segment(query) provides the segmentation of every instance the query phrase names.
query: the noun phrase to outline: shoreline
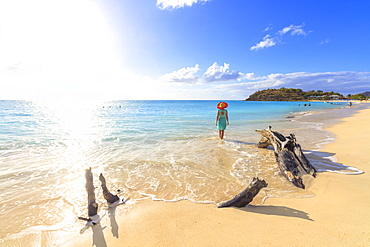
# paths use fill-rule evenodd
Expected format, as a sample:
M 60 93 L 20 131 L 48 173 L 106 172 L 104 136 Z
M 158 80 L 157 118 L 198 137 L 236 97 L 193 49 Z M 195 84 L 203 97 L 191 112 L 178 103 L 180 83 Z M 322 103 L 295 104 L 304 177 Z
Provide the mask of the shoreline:
M 220 209 L 214 204 L 198 204 L 186 200 L 175 202 L 154 201 L 150 198 L 141 200 L 134 204 L 118 206 L 114 211 L 108 212 L 102 220 L 100 225 L 88 229 L 81 235 L 79 231 L 85 224 L 77 220 L 75 224 L 80 229 L 43 230 L 41 234 L 31 234 L 1 243 L 5 246 L 21 245 L 26 246 L 40 245 L 45 246 L 89 246 L 93 244 L 97 246 L 284 246 L 288 245 L 297 246 L 367 246 L 370 241 L 370 214 L 368 210 L 370 202 L 368 189 L 370 185 L 370 156 L 366 151 L 368 146 L 367 141 L 370 137 L 370 128 L 367 124 L 370 120 L 370 105 L 366 103 L 348 111 L 343 111 L 344 119 L 341 115 L 323 124 L 323 130 L 332 132 L 337 137 L 334 142 L 326 145 L 320 152 L 335 155 L 339 162 L 345 165 L 356 167 L 366 173 L 358 175 L 348 175 L 326 172 L 319 172 L 317 178 L 308 186 L 308 190 L 313 191 L 316 196 L 307 198 L 267 198 L 263 205 L 257 206 L 250 205 L 244 208 L 224 208 Z M 323 118 L 328 117 L 327 113 L 323 113 Z M 305 121 L 312 116 L 305 116 Z M 313 116 L 310 121 L 315 121 Z
M 91 232 L 80 236 L 69 244 L 69 246 L 86 246 L 94 243 L 98 246 L 233 246 L 356 246 L 367 246 L 370 241 L 370 215 L 368 208 L 370 201 L 368 189 L 370 185 L 370 156 L 366 150 L 368 146 L 367 141 L 370 137 L 370 109 L 368 105 L 356 109 L 354 115 L 336 119 L 337 123 L 324 125 L 324 130 L 334 133 L 337 137 L 335 142 L 326 145 L 320 152 L 334 154 L 340 163 L 349 166 L 353 166 L 363 171 L 361 175 L 348 175 L 326 172 L 320 173 L 308 189 L 314 191 L 316 196 L 308 198 L 268 198 L 262 206 L 248 206 L 244 208 L 228 208 L 218 209 L 214 204 L 197 204 L 189 201 L 169 202 L 146 200 L 142 200 L 133 207 L 130 212 L 125 212 L 123 207 L 117 208 L 117 222 L 119 222 L 118 237 L 113 237 L 108 229 L 104 232 L 105 238 L 98 240 Z M 352 145 L 347 145 L 350 139 Z
M 370 107 L 370 102 L 365 102 L 367 103 L 362 102 L 364 103 L 357 103 L 352 105 L 352 107 L 348 107 L 348 106 L 334 109 L 330 109 L 317 112 L 308 112 L 311 114 L 304 114 L 298 117 L 297 119 L 298 121 L 307 122 L 319 122 L 323 124 L 323 129 L 327 129 L 336 124 L 343 122 L 343 119 L 346 118 L 350 117 L 356 114 L 360 111 L 364 109 L 366 109 Z

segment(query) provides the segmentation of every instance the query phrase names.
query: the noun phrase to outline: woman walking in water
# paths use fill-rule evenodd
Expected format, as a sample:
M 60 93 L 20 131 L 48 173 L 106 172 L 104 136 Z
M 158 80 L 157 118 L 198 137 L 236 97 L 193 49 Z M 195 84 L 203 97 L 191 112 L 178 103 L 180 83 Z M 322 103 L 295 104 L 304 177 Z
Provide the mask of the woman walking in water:
M 227 106 L 229 105 L 225 102 L 220 102 L 217 106 L 217 107 L 219 110 L 217 111 L 216 122 L 217 128 L 219 131 L 219 138 L 222 139 L 223 139 L 224 135 L 224 130 L 226 129 L 226 125 L 229 125 L 228 112 L 225 108 L 229 107 Z

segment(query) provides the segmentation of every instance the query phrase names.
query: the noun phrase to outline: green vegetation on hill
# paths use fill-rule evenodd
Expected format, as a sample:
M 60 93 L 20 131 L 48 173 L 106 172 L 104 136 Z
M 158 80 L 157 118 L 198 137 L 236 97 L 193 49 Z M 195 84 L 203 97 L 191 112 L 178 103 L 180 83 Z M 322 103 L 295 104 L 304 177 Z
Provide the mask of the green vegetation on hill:
M 369 98 L 370 96 L 370 92 L 363 92 L 365 93 L 355 94 L 353 95 L 349 94 L 347 95 L 347 99 L 361 100 L 365 100 Z
M 279 89 L 269 89 L 258 91 L 249 96 L 249 98 L 245 101 L 295 101 L 316 100 L 323 100 L 342 99 L 345 97 L 341 94 L 333 92 L 324 92 L 320 90 L 314 91 L 316 90 L 310 90 L 312 91 L 305 92 L 300 89 L 286 88 L 283 87 Z

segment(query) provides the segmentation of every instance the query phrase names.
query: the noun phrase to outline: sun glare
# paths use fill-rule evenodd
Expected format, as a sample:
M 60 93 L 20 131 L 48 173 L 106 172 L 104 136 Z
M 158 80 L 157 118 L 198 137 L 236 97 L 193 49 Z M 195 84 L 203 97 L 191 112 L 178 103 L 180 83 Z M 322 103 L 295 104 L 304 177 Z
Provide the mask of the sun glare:
M 0 2 L 0 82 L 3 87 L 3 93 L 0 97 L 15 95 L 28 99 L 28 96 L 47 98 L 95 98 L 100 95 L 105 99 L 111 97 L 123 99 L 120 95 L 125 94 L 135 99 L 146 80 L 136 83 L 141 79 L 122 68 L 117 50 L 114 30 L 109 26 L 101 9 L 96 3 L 89 0 L 68 0 L 60 1 L 38 0 L 13 0 Z
M 22 62 L 45 66 L 46 65 L 60 67 L 60 66 L 69 67 L 69 69 L 80 69 L 84 67 L 91 68 L 96 61 L 111 61 L 115 60 L 114 53 L 111 49 L 113 37 L 98 8 L 91 2 L 86 0 L 62 1 L 58 1 L 36 0 L 32 1 L 22 0 L 24 1 L 3 1 L 1 5 L 2 41 L 2 47 L 3 61 L 17 63 Z

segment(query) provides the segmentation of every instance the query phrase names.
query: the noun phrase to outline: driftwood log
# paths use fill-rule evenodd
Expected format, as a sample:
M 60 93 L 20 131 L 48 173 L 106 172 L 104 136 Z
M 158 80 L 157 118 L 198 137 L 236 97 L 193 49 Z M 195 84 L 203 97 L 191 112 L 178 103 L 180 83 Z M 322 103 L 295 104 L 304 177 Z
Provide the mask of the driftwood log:
M 316 169 L 312 166 L 303 153 L 300 145 L 296 141 L 295 135 L 291 134 L 285 137 L 281 134 L 275 131 L 271 131 L 271 125 L 269 128 L 264 130 L 256 130 L 262 137 L 261 141 L 256 145 L 261 148 L 265 148 L 271 145 L 274 147 L 274 151 L 280 172 L 291 182 L 296 186 L 304 189 L 305 185 L 303 184 L 302 177 L 308 174 L 316 178 Z
M 102 173 L 101 173 L 99 177 L 99 179 L 101 182 L 101 186 L 103 190 L 103 195 L 107 202 L 111 204 L 116 202 L 120 200 L 120 199 L 117 195 L 113 195 L 108 189 L 106 185 L 106 181 Z
M 249 204 L 262 188 L 267 187 L 268 184 L 263 180 L 258 179 L 260 178 L 255 177 L 252 181 L 248 187 L 239 194 L 232 199 L 228 201 L 224 202 L 219 205 L 218 204 L 218 208 L 235 206 L 236 207 L 243 207 Z
M 88 195 L 88 216 L 90 217 L 96 215 L 97 215 L 98 208 L 98 204 L 96 203 L 95 194 L 95 188 L 93 184 L 93 175 L 91 171 L 91 168 L 90 168 L 85 171 L 86 184 L 86 188 Z

